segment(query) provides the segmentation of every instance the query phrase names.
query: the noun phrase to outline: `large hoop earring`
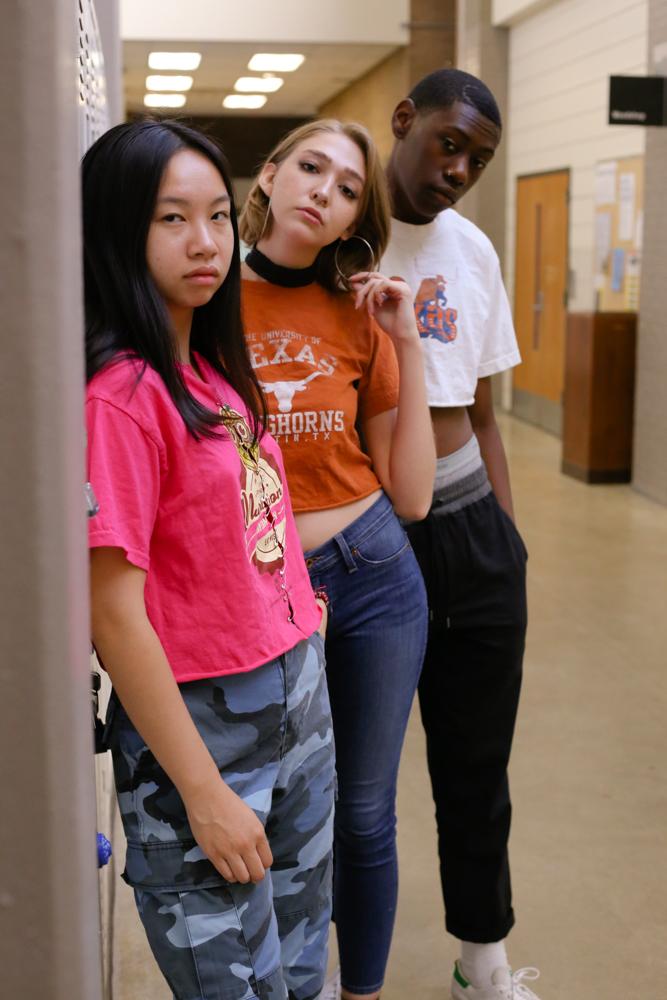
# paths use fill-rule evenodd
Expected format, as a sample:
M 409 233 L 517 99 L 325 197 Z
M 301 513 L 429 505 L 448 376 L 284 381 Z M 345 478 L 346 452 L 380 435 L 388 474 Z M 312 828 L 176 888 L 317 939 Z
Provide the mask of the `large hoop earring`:
M 266 211 L 262 227 L 260 233 L 255 242 L 254 246 L 260 241 L 264 234 L 268 222 L 271 206 L 271 197 L 269 196 L 267 204 Z
M 350 276 L 343 273 L 340 266 L 339 259 L 339 252 L 342 246 L 352 239 L 356 239 L 362 241 L 368 249 L 370 256 L 370 266 L 369 270 L 373 271 L 376 270 L 376 266 L 375 253 L 369 241 L 357 234 L 353 234 L 346 240 L 340 240 L 336 248 L 334 255 L 334 266 L 340 278 L 344 284 L 348 284 Z

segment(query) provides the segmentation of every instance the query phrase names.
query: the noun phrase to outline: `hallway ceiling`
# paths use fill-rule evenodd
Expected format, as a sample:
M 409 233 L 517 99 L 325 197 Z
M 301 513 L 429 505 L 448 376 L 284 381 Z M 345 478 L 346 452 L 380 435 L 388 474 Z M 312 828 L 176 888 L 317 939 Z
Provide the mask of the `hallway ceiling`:
M 256 52 L 299 52 L 306 56 L 305 61 L 299 69 L 291 73 L 275 74 L 283 77 L 284 85 L 276 92 L 268 95 L 268 100 L 259 113 L 263 116 L 287 116 L 306 117 L 314 115 L 319 107 L 396 50 L 396 46 L 389 44 L 355 44 L 297 43 L 277 45 L 266 41 L 235 43 L 223 42 L 189 42 L 178 45 L 171 42 L 144 40 L 123 42 L 124 87 L 127 112 L 144 112 L 145 77 L 152 72 L 148 67 L 148 54 L 152 51 L 198 51 L 202 53 L 201 65 L 194 73 L 194 85 L 187 95 L 186 106 L 178 113 L 201 116 L 248 116 L 248 110 L 233 111 L 222 107 L 223 97 L 234 92 L 233 85 L 239 77 L 253 75 L 247 68 L 249 60 Z

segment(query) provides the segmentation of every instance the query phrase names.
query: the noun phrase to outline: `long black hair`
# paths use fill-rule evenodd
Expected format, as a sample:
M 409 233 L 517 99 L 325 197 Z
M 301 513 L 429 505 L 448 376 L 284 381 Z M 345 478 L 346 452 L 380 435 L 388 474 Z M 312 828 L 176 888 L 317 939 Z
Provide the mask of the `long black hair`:
M 146 120 L 114 126 L 96 141 L 83 158 L 82 171 L 86 365 L 88 381 L 112 360 L 134 355 L 144 362 L 139 378 L 149 364 L 161 377 L 192 436 L 213 436 L 220 420 L 188 391 L 177 363 L 177 348 L 167 307 L 149 272 L 146 257 L 147 237 L 161 180 L 171 157 L 180 149 L 188 148 L 206 157 L 220 173 L 231 200 L 230 208 L 235 247 L 226 279 L 207 304 L 194 309 L 190 341 L 192 349 L 198 351 L 212 367 L 225 376 L 249 409 L 254 437 L 258 437 L 266 420 L 266 405 L 247 352 L 241 315 L 239 236 L 229 168 L 223 153 L 214 140 L 176 120 Z

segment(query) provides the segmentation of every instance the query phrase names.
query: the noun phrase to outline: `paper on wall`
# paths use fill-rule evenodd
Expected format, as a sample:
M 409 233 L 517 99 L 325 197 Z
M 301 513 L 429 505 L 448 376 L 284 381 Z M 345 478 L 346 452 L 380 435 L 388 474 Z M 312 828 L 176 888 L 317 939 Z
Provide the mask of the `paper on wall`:
M 610 212 L 597 212 L 595 218 L 595 273 L 602 274 L 609 271 L 609 255 L 611 250 L 612 236 L 612 216 Z
M 615 248 L 612 257 L 612 265 L 611 292 L 619 292 L 623 291 L 623 287 L 625 275 L 625 250 L 621 248 Z
M 614 204 L 616 196 L 616 185 L 617 165 L 616 161 L 610 161 L 597 164 L 595 170 L 595 180 L 594 184 L 595 204 L 599 205 Z
M 620 173 L 619 184 L 619 206 L 618 229 L 618 239 L 622 241 L 629 241 L 633 239 L 634 233 L 634 228 L 635 188 L 636 186 L 634 173 Z
M 639 303 L 641 258 L 638 253 L 628 255 L 626 272 L 625 291 L 625 304 L 627 310 L 634 311 L 638 311 Z

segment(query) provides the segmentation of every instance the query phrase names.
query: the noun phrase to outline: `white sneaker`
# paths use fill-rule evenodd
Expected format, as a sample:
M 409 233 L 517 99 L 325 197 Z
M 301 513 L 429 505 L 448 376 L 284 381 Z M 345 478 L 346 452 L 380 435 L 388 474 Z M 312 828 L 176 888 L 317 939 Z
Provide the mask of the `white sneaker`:
M 324 986 L 319 996 L 318 1000 L 340 1000 L 341 994 L 341 978 L 340 969 L 338 966 L 330 975 L 325 982 Z
M 476 987 L 464 978 L 459 961 L 457 959 L 454 969 L 451 992 L 452 1000 L 539 1000 L 536 994 L 524 984 L 524 980 L 535 980 L 539 978 L 539 972 L 536 968 L 528 967 L 520 969 L 513 973 L 509 967 L 499 967 L 493 974 L 491 978 L 491 985 L 487 987 Z

